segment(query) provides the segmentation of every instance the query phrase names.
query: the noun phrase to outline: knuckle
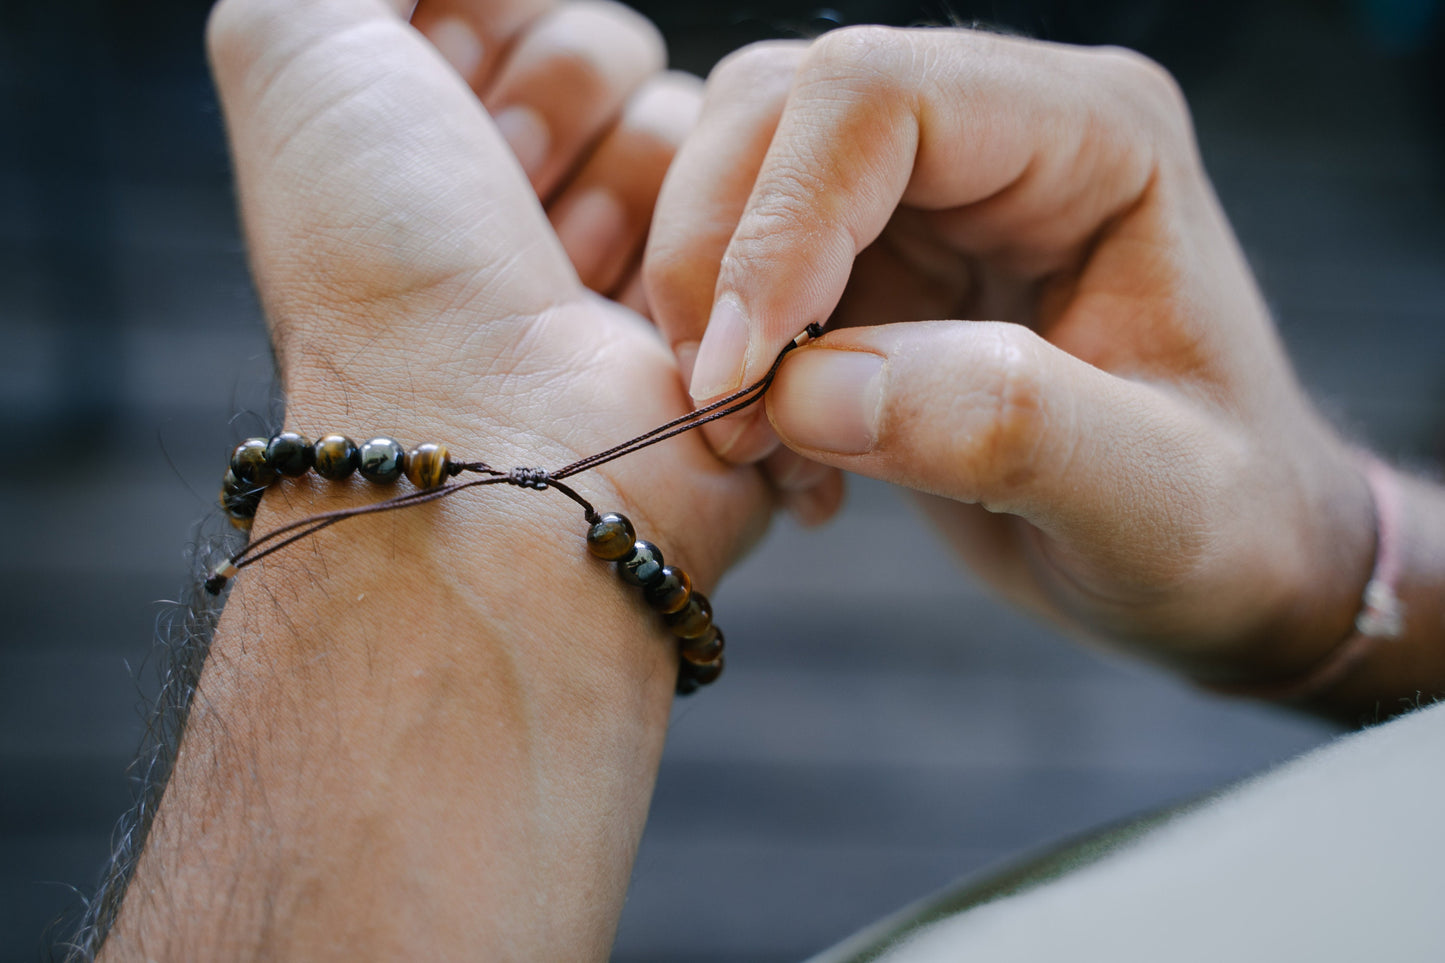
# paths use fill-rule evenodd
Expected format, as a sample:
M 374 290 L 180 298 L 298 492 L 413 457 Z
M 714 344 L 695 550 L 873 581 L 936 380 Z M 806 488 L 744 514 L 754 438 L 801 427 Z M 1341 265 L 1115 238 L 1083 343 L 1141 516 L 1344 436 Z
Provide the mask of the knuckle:
M 861 64 L 865 64 L 896 45 L 902 32 L 894 28 L 876 25 L 860 25 L 840 28 L 824 34 L 815 41 L 810 51 L 809 64 L 834 65 L 846 69 L 853 69 Z
M 980 366 L 969 403 L 976 413 L 969 419 L 980 427 L 971 433 L 965 453 L 983 492 L 1019 493 L 1036 483 L 1042 469 L 1040 455 L 1050 422 L 1048 395 L 1040 378 L 1035 347 L 1027 337 L 1028 331 L 1000 327 L 993 335 L 984 364 Z
M 800 83 L 825 85 L 843 85 L 850 89 L 871 88 L 891 89 L 896 81 L 895 62 L 900 49 L 908 43 L 908 33 L 896 28 L 870 25 L 846 27 L 831 31 L 814 42 L 800 68 Z
M 1121 99 L 1143 117 L 1146 123 L 1157 132 L 1188 133 L 1191 125 L 1187 100 L 1180 85 L 1167 69 L 1147 56 L 1126 48 L 1113 47 L 1099 49 L 1096 54 L 1104 64 Z
M 674 150 L 697 122 L 701 103 L 701 81 L 690 75 L 670 71 L 652 76 L 629 100 L 624 107 L 620 127 L 667 144 Z
M 604 0 L 587 0 L 561 7 L 531 40 L 542 50 L 532 69 L 539 75 L 550 78 L 561 89 L 586 91 L 606 87 L 619 75 L 643 77 L 661 69 L 666 59 L 665 43 L 659 31 L 647 18 L 621 5 Z
M 666 42 L 659 28 L 647 17 L 624 4 L 607 0 L 582 0 L 599 14 L 614 22 L 622 35 L 627 37 L 630 44 L 635 47 L 635 53 L 642 54 L 642 61 L 653 71 L 660 69 L 666 63 L 667 51 Z
M 232 61 L 251 45 L 254 20 L 254 5 L 246 0 L 220 0 L 213 7 L 208 16 L 205 31 L 205 41 L 210 57 L 219 65 Z
M 761 85 L 772 86 L 781 79 L 785 83 L 791 79 L 805 46 L 797 41 L 762 41 L 750 44 L 731 53 L 718 62 L 708 76 L 707 85 L 710 92 L 715 91 L 724 94 Z
M 724 273 L 736 276 L 757 269 L 765 272 L 798 243 L 799 235 L 816 238 L 827 232 L 837 219 L 836 211 L 828 209 L 836 195 L 828 190 L 822 176 L 802 164 L 772 171 L 765 184 L 760 185 L 734 232 L 724 265 Z

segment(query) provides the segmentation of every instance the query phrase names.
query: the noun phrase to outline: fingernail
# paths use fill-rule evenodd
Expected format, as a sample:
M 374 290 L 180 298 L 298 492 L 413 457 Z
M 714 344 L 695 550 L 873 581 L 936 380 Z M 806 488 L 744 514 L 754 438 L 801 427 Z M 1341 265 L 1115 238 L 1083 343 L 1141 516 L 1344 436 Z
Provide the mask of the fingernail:
M 463 21 L 455 17 L 444 17 L 434 22 L 424 33 L 441 55 L 464 79 L 470 79 L 481 65 L 483 57 L 483 46 L 475 31 Z
M 626 215 L 622 203 L 613 191 L 602 188 L 592 188 L 582 192 L 572 199 L 556 227 L 556 232 L 576 271 L 585 280 L 593 273 L 622 241 L 626 232 Z
M 515 106 L 504 109 L 495 116 L 494 121 L 499 131 L 507 142 L 523 170 L 531 177 L 546 159 L 550 141 L 550 135 L 546 122 L 536 110 L 523 106 Z
M 690 384 L 695 367 L 699 345 L 697 341 L 687 340 L 674 345 L 674 352 L 677 362 L 679 373 L 684 384 Z
M 725 297 L 716 303 L 697 353 L 691 384 L 690 393 L 696 402 L 709 401 L 737 389 L 741 385 L 744 359 L 748 343 L 748 333 L 746 321 L 740 306 L 731 298 Z
M 871 450 L 877 442 L 883 392 L 883 358 L 873 353 L 815 348 L 796 353 L 780 370 L 769 407 L 776 429 L 789 445 L 842 454 L 860 454 Z

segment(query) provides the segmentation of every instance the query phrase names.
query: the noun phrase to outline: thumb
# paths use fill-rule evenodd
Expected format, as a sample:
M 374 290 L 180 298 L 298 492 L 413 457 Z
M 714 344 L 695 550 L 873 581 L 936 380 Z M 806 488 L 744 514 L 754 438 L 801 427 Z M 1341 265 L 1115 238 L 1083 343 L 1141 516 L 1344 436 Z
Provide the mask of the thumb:
M 1054 537 L 1079 546 L 1113 544 L 1165 548 L 1160 541 L 1191 538 L 1188 519 L 1200 517 L 1187 500 L 1203 496 L 1198 480 L 1209 478 L 1207 459 L 1222 449 L 1214 425 L 1165 391 L 1109 374 L 1056 348 L 1025 327 L 1009 323 L 940 321 L 838 330 L 787 358 L 766 401 L 769 416 L 784 444 L 817 461 L 911 488 L 1023 517 Z

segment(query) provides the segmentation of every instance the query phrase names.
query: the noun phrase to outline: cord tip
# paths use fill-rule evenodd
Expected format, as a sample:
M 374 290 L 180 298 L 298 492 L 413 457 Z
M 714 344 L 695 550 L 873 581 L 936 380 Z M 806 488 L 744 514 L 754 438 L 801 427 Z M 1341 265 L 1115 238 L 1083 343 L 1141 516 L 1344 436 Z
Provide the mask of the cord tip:
M 219 594 L 229 579 L 235 576 L 239 570 L 232 560 L 228 559 L 217 565 L 209 577 L 205 580 L 204 585 L 206 591 L 213 595 Z

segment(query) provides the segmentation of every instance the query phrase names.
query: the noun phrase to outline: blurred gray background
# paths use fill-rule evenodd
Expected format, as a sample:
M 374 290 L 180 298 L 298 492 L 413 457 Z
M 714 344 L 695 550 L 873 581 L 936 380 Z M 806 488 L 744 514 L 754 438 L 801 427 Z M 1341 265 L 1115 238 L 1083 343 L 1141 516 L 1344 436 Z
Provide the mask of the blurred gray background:
M 202 62 L 203 0 L 128 3 L 0 4 L 0 435 L 15 461 L 0 479 L 0 959 L 46 959 L 98 878 L 116 820 L 136 789 L 128 768 L 154 686 L 156 621 L 174 615 L 198 518 L 214 513 L 213 494 L 230 443 L 265 426 L 270 359 L 235 224 L 221 125 Z M 679 706 L 614 959 L 618 961 L 795 961 L 934 888 L 1034 846 L 1225 784 L 1329 739 L 1330 727 L 1270 709 L 1210 699 L 1152 671 L 1082 650 L 995 604 L 955 568 L 904 499 L 882 485 L 855 483 L 845 517 L 820 533 L 783 524 L 716 595 L 732 641 L 725 683 Z M 826 9 L 799 2 L 668 4 L 637 4 L 669 33 L 677 65 L 701 72 L 731 47 L 762 37 L 812 35 L 837 23 L 978 20 L 1057 40 L 1138 46 L 1176 70 L 1194 107 L 1203 153 L 1306 381 L 1336 421 L 1386 454 L 1428 467 L 1439 455 L 1445 380 L 1445 178 L 1442 163 L 1442 15 L 1435 0 L 1173 4 L 1143 0 L 1027 0 L 948 4 L 858 0 Z

